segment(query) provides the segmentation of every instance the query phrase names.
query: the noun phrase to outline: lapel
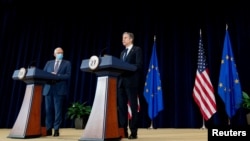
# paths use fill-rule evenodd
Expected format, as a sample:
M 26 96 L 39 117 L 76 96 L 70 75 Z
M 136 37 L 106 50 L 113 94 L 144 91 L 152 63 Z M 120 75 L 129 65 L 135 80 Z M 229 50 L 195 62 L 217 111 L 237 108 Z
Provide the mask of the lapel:
M 53 72 L 54 70 L 56 61 L 54 60 L 53 60 L 50 66 L 50 68 Z
M 64 61 L 62 60 L 58 70 L 59 72 L 61 69 L 62 67 L 63 69 Z
M 129 52 L 126 57 L 126 61 L 127 59 L 128 58 L 131 56 L 132 52 L 134 52 L 134 46 L 132 46 L 131 50 Z M 124 50 L 124 52 L 125 52 L 125 51 Z
M 57 72 L 61 72 L 60 71 L 64 63 L 63 59 L 60 64 Z M 55 61 L 54 62 L 55 64 Z
M 121 54 L 120 59 L 124 60 L 124 56 L 126 52 L 126 49 L 124 49 Z

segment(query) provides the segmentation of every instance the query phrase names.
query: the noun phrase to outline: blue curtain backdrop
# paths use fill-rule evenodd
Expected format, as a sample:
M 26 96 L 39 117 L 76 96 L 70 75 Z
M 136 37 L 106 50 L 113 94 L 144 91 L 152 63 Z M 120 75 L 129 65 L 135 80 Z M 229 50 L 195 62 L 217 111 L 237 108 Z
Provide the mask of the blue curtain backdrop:
M 96 78 L 95 74 L 87 73 L 80 70 L 81 60 L 90 58 L 93 55 L 99 55 L 103 48 L 108 48 L 103 52 L 118 57 L 123 49 L 122 42 L 122 34 L 125 30 L 135 33 L 135 45 L 142 47 L 144 55 L 144 80 L 147 72 L 154 40 L 154 36 L 156 36 L 157 51 L 159 71 L 161 75 L 161 80 L 164 105 L 164 110 L 159 113 L 154 121 L 154 125 L 158 128 L 200 128 L 202 125 L 202 117 L 198 108 L 193 99 L 192 94 L 197 64 L 197 54 L 200 28 L 202 30 L 203 36 L 204 47 L 207 51 L 207 59 L 212 83 L 215 89 L 217 89 L 220 69 L 220 65 L 225 33 L 227 23 L 231 39 L 232 47 L 243 91 L 250 93 L 250 65 L 247 63 L 250 58 L 250 22 L 249 7 L 246 7 L 244 3 L 238 3 L 218 5 L 208 3 L 193 5 L 192 7 L 184 6 L 190 4 L 187 2 L 167 4 L 150 2 L 151 3 L 114 3 L 108 6 L 106 2 L 101 3 L 89 4 L 75 3 L 71 1 L 63 3 L 60 1 L 35 1 L 1 0 L 0 7 L 0 92 L 0 128 L 12 128 L 21 107 L 24 96 L 26 86 L 25 82 L 13 80 L 12 77 L 14 70 L 30 66 L 32 61 L 37 68 L 43 68 L 47 60 L 53 59 L 53 52 L 55 47 L 61 46 L 64 50 L 64 58 L 72 61 L 72 74 L 70 86 L 70 92 L 67 98 L 64 109 L 68 107 L 71 102 L 77 101 L 86 102 L 91 106 L 95 97 Z M 215 92 L 218 111 L 206 124 L 208 126 L 227 124 L 227 118 L 224 105 L 217 93 Z M 140 95 L 140 102 L 141 106 L 139 127 L 145 128 L 150 126 L 150 120 L 147 113 L 147 104 L 143 96 L 143 90 L 145 79 L 141 84 L 142 91 Z M 245 119 L 241 110 L 236 114 L 235 121 L 239 124 L 245 124 Z M 66 118 L 63 123 L 63 127 L 73 127 L 73 121 Z

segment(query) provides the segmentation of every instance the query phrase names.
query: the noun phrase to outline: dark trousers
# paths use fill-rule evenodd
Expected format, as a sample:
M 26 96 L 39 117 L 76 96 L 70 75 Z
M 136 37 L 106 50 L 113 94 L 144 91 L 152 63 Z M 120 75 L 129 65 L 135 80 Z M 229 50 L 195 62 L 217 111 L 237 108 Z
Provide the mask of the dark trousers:
M 121 87 L 123 88 L 118 88 L 117 96 L 118 110 L 118 118 L 119 128 L 124 128 L 125 132 L 125 134 L 127 133 L 127 129 L 128 125 L 132 135 L 137 135 L 137 131 L 138 129 L 137 125 L 138 119 L 138 101 L 137 103 L 138 88 L 125 88 Z M 129 121 L 129 125 L 128 122 L 128 100 L 130 103 L 131 110 L 132 116 L 132 117 Z
M 53 129 L 55 130 L 59 130 L 61 124 L 63 119 L 63 112 L 62 107 L 63 109 L 63 105 L 64 97 L 66 96 L 61 95 L 57 95 L 50 93 L 52 94 L 47 95 L 43 98 L 45 98 L 45 123 L 47 131 L 49 129 L 55 128 Z

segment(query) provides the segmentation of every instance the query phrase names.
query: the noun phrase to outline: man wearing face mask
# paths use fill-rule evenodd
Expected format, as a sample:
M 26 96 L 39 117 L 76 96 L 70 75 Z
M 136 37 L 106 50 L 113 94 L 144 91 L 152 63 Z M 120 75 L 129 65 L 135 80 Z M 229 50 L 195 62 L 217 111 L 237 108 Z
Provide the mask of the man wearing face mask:
M 68 91 L 69 85 L 69 81 L 71 74 L 71 65 L 70 61 L 66 60 L 63 59 L 63 50 L 61 47 L 57 47 L 54 51 L 55 60 L 49 60 L 46 64 L 43 70 L 51 73 L 58 76 L 59 80 L 60 81 L 53 82 L 49 82 L 44 85 L 42 94 L 43 94 L 45 102 L 45 123 L 47 132 L 47 136 L 51 136 L 52 134 L 52 129 L 54 129 L 54 133 L 53 136 L 59 136 L 59 129 L 63 119 L 63 103 Z

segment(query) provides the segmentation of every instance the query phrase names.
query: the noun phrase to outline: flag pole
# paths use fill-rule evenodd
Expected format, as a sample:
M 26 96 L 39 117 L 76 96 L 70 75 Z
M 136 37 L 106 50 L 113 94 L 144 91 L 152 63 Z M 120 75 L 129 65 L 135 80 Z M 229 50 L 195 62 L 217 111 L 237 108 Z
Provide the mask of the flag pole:
M 203 124 L 201 128 L 202 130 L 207 128 L 205 126 L 205 121 L 203 117 L 202 120 L 203 118 Z
M 193 91 L 193 96 L 194 100 L 199 107 L 200 111 L 202 115 L 202 125 L 201 129 L 205 129 L 205 120 L 209 119 L 216 111 L 216 101 L 215 99 L 213 86 L 210 80 L 209 75 L 206 59 L 204 51 L 202 37 L 201 29 L 200 28 L 200 33 L 199 44 L 197 69 L 196 74 L 194 86 Z M 209 76 L 207 77 L 201 77 L 203 76 Z
M 149 128 L 149 129 L 153 129 L 153 120 L 151 120 L 151 124 Z
M 151 123 L 149 129 L 153 129 L 153 120 L 151 120 Z M 154 43 L 156 40 L 156 35 L 154 35 Z
M 228 118 L 228 123 L 229 127 L 231 123 L 230 121 L 230 118 Z
M 148 129 L 152 129 L 154 128 L 153 121 L 157 114 L 164 109 L 162 94 L 162 90 L 161 83 L 160 75 L 158 65 L 157 55 L 156 46 L 156 37 L 154 34 L 154 41 L 152 49 L 152 53 L 151 56 L 148 71 L 146 77 L 146 79 L 144 89 L 144 94 L 146 101 L 148 104 L 148 115 L 151 120 L 150 127 L 148 127 Z
M 202 120 L 202 127 L 201 128 L 202 130 L 205 129 L 205 122 L 203 117 Z M 200 37 L 202 35 L 201 28 L 200 30 Z

